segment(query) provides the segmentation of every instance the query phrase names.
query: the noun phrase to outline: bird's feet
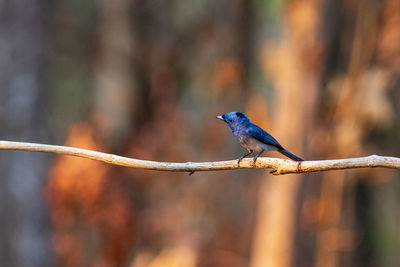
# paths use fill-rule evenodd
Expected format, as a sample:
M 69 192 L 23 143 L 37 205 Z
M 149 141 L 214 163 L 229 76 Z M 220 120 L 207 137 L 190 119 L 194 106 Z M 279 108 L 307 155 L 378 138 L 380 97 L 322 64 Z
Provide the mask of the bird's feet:
M 240 161 L 244 158 L 254 152 L 252 151 L 254 150 L 248 150 L 248 153 L 247 153 L 239 158 L 238 161 L 238 166 L 240 166 Z
M 254 166 L 256 163 L 257 159 L 264 151 L 265 150 L 261 150 L 253 159 Z

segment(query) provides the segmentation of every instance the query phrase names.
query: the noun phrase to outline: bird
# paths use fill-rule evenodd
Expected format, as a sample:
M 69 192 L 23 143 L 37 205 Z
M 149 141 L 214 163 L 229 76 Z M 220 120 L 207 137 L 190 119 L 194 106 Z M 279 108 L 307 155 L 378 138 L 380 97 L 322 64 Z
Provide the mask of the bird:
M 257 153 L 253 158 L 253 162 L 256 163 L 258 157 L 265 151 L 277 151 L 289 158 L 295 161 L 303 161 L 303 159 L 293 154 L 281 146 L 277 140 L 268 133 L 258 126 L 250 122 L 243 112 L 232 111 L 223 115 L 217 116 L 217 118 L 223 120 L 231 129 L 234 137 L 242 146 L 249 151 L 238 159 L 238 166 L 241 160 L 254 152 Z

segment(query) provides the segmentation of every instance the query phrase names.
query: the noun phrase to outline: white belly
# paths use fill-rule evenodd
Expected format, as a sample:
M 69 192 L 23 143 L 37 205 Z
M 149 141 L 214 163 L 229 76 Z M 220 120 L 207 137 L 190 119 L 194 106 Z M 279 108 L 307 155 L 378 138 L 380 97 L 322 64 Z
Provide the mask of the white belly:
M 258 153 L 259 152 L 263 150 L 268 151 L 274 151 L 278 150 L 277 147 L 263 143 L 253 138 L 249 138 L 246 142 L 242 143 L 242 147 L 243 146 L 246 148 Z

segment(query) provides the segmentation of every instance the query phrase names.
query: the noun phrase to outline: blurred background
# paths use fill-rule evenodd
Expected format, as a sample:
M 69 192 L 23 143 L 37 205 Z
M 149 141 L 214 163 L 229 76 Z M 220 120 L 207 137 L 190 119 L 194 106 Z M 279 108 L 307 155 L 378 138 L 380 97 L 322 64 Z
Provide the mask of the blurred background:
M 365 156 L 372 154 L 400 156 L 400 2 L 396 0 L 197 0 L 193 1 L 131 0 L 77 0 L 1 0 L 0 8 L 0 139 L 69 145 L 143 159 L 179 162 L 237 159 L 245 151 L 233 140 L 229 128 L 214 117 L 233 110 L 243 111 L 256 123 L 266 129 L 293 153 L 309 160 Z M 0 151 L 0 266 L 107 266 L 153 267 L 230 266 L 275 267 L 398 266 L 400 259 L 400 193 L 399 172 L 378 168 L 274 177 L 264 170 L 245 170 L 187 173 L 159 172 L 118 167 L 83 159 L 39 153 Z M 272 151 L 263 156 L 281 157 Z

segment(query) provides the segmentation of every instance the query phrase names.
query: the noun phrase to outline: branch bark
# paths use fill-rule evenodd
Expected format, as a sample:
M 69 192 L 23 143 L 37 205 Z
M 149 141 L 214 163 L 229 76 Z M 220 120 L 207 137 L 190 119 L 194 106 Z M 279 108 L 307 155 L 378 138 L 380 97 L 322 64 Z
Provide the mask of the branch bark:
M 343 159 L 310 161 L 296 162 L 288 159 L 272 158 L 263 157 L 258 159 L 255 165 L 252 158 L 246 158 L 241 161 L 239 166 L 236 160 L 208 162 L 188 162 L 182 163 L 164 162 L 160 162 L 130 158 L 101 152 L 78 148 L 62 146 L 23 142 L 4 141 L 0 141 L 0 150 L 15 150 L 41 152 L 45 152 L 80 157 L 100 161 L 111 164 L 128 167 L 164 171 L 187 172 L 225 170 L 250 168 L 267 169 L 273 169 L 272 174 L 276 175 L 294 173 L 303 173 L 334 170 L 361 168 L 366 168 L 383 167 L 387 168 L 400 169 L 400 158 L 374 155 L 364 157 Z

